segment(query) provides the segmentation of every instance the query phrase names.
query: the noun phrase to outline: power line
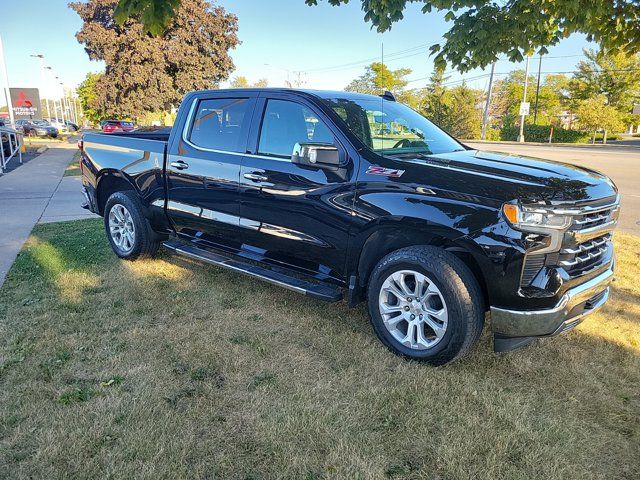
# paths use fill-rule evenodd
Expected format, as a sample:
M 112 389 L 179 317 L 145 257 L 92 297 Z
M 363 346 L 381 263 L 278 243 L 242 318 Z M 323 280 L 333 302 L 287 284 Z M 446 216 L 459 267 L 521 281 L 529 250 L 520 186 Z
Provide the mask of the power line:
M 376 56 L 347 63 L 330 66 L 316 68 L 305 70 L 306 72 L 335 71 L 372 62 L 380 59 L 380 57 Z M 423 52 L 417 52 L 415 51 L 427 48 L 430 44 L 423 44 L 392 53 L 386 54 L 386 61 L 391 59 L 395 60 L 421 54 Z M 400 56 L 410 52 L 415 52 L 410 55 Z

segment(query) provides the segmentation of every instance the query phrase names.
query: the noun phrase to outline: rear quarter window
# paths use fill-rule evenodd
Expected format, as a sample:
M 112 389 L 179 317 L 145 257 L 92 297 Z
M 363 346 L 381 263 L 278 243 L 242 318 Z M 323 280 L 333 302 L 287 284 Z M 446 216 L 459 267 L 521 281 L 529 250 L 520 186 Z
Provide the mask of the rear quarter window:
M 249 100 L 240 98 L 202 99 L 197 104 L 188 135 L 188 140 L 197 147 L 214 150 L 234 152 L 244 152 L 244 147 L 241 143 L 241 133 L 245 124 L 249 119 L 246 114 L 249 106 Z

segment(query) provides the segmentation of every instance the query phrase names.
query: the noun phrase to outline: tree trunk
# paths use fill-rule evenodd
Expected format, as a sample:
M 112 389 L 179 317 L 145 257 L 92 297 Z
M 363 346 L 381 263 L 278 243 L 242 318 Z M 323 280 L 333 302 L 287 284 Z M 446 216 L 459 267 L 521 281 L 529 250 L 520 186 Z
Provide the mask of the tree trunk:
M 596 133 L 594 130 L 592 138 L 592 142 L 590 143 L 595 144 L 595 141 Z
M 605 128 L 603 135 L 603 144 L 606 144 L 607 142 L 607 131 Z

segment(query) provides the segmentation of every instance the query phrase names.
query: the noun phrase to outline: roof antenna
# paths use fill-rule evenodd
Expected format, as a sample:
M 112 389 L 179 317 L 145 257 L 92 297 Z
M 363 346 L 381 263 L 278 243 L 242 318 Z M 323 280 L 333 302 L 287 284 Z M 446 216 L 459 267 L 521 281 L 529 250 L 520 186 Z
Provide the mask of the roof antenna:
M 395 101 L 395 97 L 392 92 L 389 91 L 385 89 L 383 94 L 379 96 L 386 100 Z M 384 67 L 385 69 L 384 60 L 384 44 L 385 43 L 381 42 L 381 55 L 382 73 L 382 77 L 383 83 L 385 78 L 384 75 Z M 381 86 L 384 88 L 385 86 L 386 85 Z

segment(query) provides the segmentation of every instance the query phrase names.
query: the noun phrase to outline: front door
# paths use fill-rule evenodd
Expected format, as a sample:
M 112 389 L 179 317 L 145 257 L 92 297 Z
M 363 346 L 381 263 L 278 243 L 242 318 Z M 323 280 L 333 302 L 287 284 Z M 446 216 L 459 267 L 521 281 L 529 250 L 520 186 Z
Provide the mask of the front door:
M 245 247 L 269 260 L 315 275 L 319 278 L 343 281 L 352 203 L 355 186 L 353 162 L 337 139 L 335 127 L 311 104 L 302 99 L 293 101 L 275 93 L 259 99 L 254 122 L 259 122 L 260 127 L 251 129 L 255 132 L 255 145 L 250 145 L 253 154 L 243 157 L 240 179 L 241 201 L 241 225 L 244 231 Z M 295 143 L 310 143 L 336 144 L 341 152 L 341 168 L 332 170 L 307 167 L 292 163 L 291 157 Z
M 222 94 L 193 99 L 184 129 L 170 147 L 167 165 L 167 213 L 178 235 L 190 239 L 196 239 L 216 245 L 238 247 L 242 243 L 239 239 L 239 179 L 241 160 L 246 149 L 247 137 L 256 98 L 249 96 Z

